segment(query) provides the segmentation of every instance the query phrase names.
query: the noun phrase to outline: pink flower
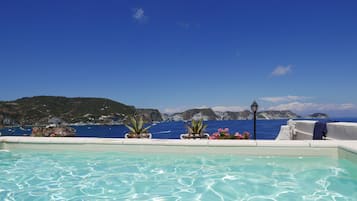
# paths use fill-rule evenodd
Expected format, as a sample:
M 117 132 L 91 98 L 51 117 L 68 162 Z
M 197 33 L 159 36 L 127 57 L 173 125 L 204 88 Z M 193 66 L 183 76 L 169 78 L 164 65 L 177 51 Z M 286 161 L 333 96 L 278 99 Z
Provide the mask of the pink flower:
M 236 132 L 234 136 L 237 138 L 235 139 L 243 139 L 243 136 L 238 132 Z
M 211 139 L 218 139 L 220 135 L 219 134 L 218 132 L 214 133 L 208 138 Z
M 242 139 L 249 139 L 250 137 L 250 133 L 246 131 L 241 134 L 238 132 L 235 133 L 234 136 L 230 135 L 229 130 L 229 128 L 223 128 L 225 129 L 220 128 L 219 127 L 218 132 L 213 133 L 209 138 L 210 139 Z
M 246 131 L 243 133 L 243 139 L 249 139 L 250 137 L 250 133 Z
M 209 139 L 214 140 L 212 139 L 217 139 L 217 137 L 212 135 L 212 136 L 209 137 Z
M 215 132 L 217 133 L 213 133 L 213 136 L 219 136 L 219 133 Z

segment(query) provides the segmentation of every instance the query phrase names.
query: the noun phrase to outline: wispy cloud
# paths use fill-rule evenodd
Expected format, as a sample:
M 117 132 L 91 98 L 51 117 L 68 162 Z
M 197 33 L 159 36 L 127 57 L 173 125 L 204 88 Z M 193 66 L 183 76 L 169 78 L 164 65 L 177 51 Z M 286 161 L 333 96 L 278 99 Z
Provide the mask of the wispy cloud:
M 319 112 L 331 112 L 353 110 L 357 110 L 357 105 L 351 103 L 337 104 L 323 104 L 319 103 L 303 102 L 296 101 L 294 102 L 287 103 L 285 104 L 281 104 L 274 106 L 269 107 L 268 110 L 289 110 L 300 113 Z
M 284 65 L 280 65 L 278 66 L 272 71 L 271 76 L 283 76 L 291 72 L 292 70 L 292 65 L 282 66 Z
M 203 105 L 202 106 L 194 107 L 192 108 L 197 109 L 204 109 L 209 108 L 209 106 Z
M 182 28 L 187 29 L 188 29 L 192 26 L 191 25 L 190 23 L 182 22 L 178 22 L 177 25 Z
M 228 111 L 237 112 L 242 111 L 247 109 L 249 107 L 239 106 L 215 106 L 211 108 L 213 109 L 212 110 L 220 112 L 224 112 Z
M 135 8 L 133 9 L 133 13 L 132 15 L 133 19 L 139 22 L 144 22 L 149 18 L 144 14 L 144 10 L 141 8 Z
M 183 106 L 170 108 L 166 108 L 162 110 L 164 112 L 162 113 L 166 113 L 170 114 L 183 112 L 190 109 L 202 109 L 209 108 L 208 106 L 204 105 L 200 106 L 193 107 Z
M 174 113 L 184 112 L 185 110 L 192 109 L 201 109 L 210 108 L 214 111 L 222 112 L 231 111 L 236 112 L 245 110 L 250 108 L 243 106 L 215 106 L 211 107 L 204 105 L 200 106 L 194 107 L 189 107 L 185 106 L 173 108 L 165 108 L 163 111 L 163 113 L 173 114 Z
M 300 115 L 306 115 L 317 112 L 326 113 L 333 116 L 352 116 L 357 114 L 357 105 L 352 103 L 334 104 L 336 103 L 318 103 L 298 101 L 291 101 L 293 102 L 279 104 L 272 106 L 268 107 L 264 107 L 264 104 L 259 107 L 259 111 L 270 110 L 275 110 L 279 111 L 288 110 L 292 111 Z M 233 112 L 238 112 L 246 110 L 250 110 L 250 106 L 240 106 L 216 106 L 210 107 L 213 111 L 220 112 L 232 111 Z M 189 109 L 194 109 L 194 108 L 198 109 L 209 108 L 209 106 L 201 106 L 195 107 L 189 106 L 191 107 L 185 106 L 173 108 L 167 108 L 162 110 L 163 113 L 171 114 L 176 113 L 183 112 Z
M 200 28 L 200 24 L 198 23 L 190 22 L 180 21 L 176 23 L 178 26 L 184 29 L 198 29 Z
M 163 111 L 163 113 L 172 114 L 182 112 L 188 109 L 187 107 L 179 107 L 175 108 L 167 108 L 163 109 L 162 113 Z
M 288 95 L 288 96 L 269 97 L 261 97 L 260 100 L 268 102 L 277 103 L 282 102 L 299 101 L 310 99 L 311 99 L 311 97 L 301 96 L 292 96 Z

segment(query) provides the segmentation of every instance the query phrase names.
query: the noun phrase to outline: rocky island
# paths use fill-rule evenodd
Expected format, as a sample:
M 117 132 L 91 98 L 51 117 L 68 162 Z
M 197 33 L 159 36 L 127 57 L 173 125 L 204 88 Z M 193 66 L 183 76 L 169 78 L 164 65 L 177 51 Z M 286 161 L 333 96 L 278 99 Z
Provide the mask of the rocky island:
M 314 113 L 312 114 L 307 116 L 306 118 L 313 119 L 326 119 L 330 117 L 326 114 L 324 113 Z

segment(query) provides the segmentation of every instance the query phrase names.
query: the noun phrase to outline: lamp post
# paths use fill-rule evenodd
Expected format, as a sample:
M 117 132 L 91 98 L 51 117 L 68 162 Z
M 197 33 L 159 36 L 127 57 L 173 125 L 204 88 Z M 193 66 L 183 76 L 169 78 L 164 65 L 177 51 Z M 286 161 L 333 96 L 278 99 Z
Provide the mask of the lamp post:
M 256 101 L 254 101 L 251 105 L 251 111 L 253 112 L 254 116 L 254 140 L 256 140 L 256 114 L 258 109 L 258 105 Z

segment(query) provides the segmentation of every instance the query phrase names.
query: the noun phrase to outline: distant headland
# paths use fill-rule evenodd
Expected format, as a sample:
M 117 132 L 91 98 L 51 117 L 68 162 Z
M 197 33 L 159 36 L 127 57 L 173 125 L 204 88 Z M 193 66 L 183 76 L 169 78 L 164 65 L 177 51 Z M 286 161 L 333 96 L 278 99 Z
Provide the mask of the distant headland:
M 190 109 L 180 113 L 168 114 L 162 113 L 157 109 L 150 109 L 138 108 L 105 98 L 70 98 L 58 96 L 36 96 L 22 98 L 12 101 L 0 101 L 0 126 L 45 125 L 53 121 L 62 121 L 68 124 L 98 124 L 105 125 L 122 124 L 128 116 L 136 114 L 143 116 L 146 122 L 177 121 L 186 121 L 197 118 L 201 118 L 205 120 L 247 120 L 252 118 L 252 113 L 248 110 L 237 112 L 228 111 L 224 112 L 213 111 L 211 108 L 197 109 Z M 284 111 L 262 111 L 257 113 L 258 119 L 294 119 L 302 117 L 288 110 Z M 314 113 L 306 118 L 328 118 L 327 114 L 321 113 Z

